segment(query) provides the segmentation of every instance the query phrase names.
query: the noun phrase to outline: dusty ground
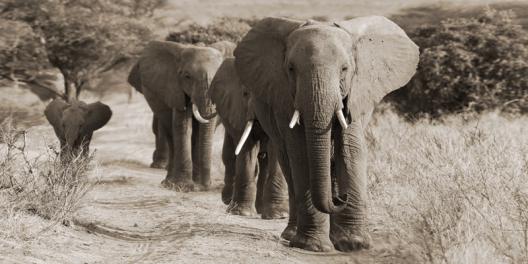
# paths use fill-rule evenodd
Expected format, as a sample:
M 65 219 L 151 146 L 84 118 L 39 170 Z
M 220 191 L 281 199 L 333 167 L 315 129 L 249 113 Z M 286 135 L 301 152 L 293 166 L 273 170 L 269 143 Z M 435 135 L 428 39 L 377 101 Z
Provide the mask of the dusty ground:
M 328 254 L 319 254 L 291 248 L 278 237 L 286 224 L 286 220 L 262 220 L 257 217 L 244 217 L 228 215 L 220 198 L 223 170 L 219 158 L 214 159 L 213 190 L 206 192 L 180 193 L 164 189 L 159 185 L 165 175 L 165 171 L 148 168 L 153 148 L 153 137 L 150 131 L 151 114 L 143 98 L 136 95 L 130 103 L 122 96 L 104 101 L 111 105 L 114 115 L 108 125 L 96 133 L 92 143 L 99 166 L 94 172 L 94 180 L 99 177 L 99 182 L 85 200 L 81 209 L 75 216 L 73 228 L 59 225 L 35 240 L 20 244 L 0 240 L 0 262 L 15 263 L 226 263 L 317 263 L 323 262 L 350 263 L 410 263 L 413 259 L 385 231 L 374 231 L 375 246 L 372 250 L 348 254 L 336 252 Z M 54 140 L 53 130 L 47 124 L 30 128 L 28 139 L 33 151 L 37 152 Z M 215 157 L 220 157 L 222 128 L 216 132 Z
M 214 188 L 209 192 L 179 193 L 161 188 L 160 183 L 165 176 L 165 171 L 148 168 L 154 144 L 150 126 L 151 113 L 142 97 L 136 94 L 129 104 L 124 96 L 105 98 L 105 102 L 111 105 L 114 115 L 109 124 L 95 134 L 92 147 L 97 150 L 96 157 L 99 168 L 93 173 L 100 181 L 89 194 L 76 216 L 73 227 L 58 225 L 36 239 L 25 241 L 0 240 L 0 263 L 324 263 L 416 263 L 407 246 L 399 244 L 389 231 L 381 229 L 376 212 L 371 212 L 371 228 L 374 241 L 372 250 L 348 254 L 336 252 L 321 254 L 290 248 L 278 237 L 286 224 L 286 220 L 262 220 L 257 217 L 252 218 L 227 215 L 220 198 L 223 170 L 219 157 L 221 148 L 222 128 L 217 131 L 216 138 L 213 183 Z M 225 15 L 245 17 L 271 15 L 321 16 L 342 17 L 351 15 L 390 14 L 401 8 L 427 3 L 485 3 L 497 1 L 477 0 L 428 1 L 424 0 L 395 1 L 381 0 L 341 1 L 333 0 L 328 2 L 303 0 L 287 1 L 275 0 L 271 1 L 259 0 L 252 1 L 232 0 L 222 2 L 211 0 L 196 1 L 186 0 L 170 0 L 170 6 L 160 13 L 168 25 L 187 20 L 206 22 L 212 17 Z M 56 141 L 51 127 L 46 124 L 29 129 L 29 141 L 33 151 L 38 152 Z M 19 231 L 31 233 L 47 223 L 38 218 L 26 222 L 35 224 Z

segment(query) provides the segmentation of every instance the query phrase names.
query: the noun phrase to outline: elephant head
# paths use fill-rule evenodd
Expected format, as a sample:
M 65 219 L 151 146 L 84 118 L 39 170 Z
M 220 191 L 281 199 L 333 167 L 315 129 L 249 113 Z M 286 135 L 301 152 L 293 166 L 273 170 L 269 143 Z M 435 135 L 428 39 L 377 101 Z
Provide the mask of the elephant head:
M 178 110 L 184 110 L 190 101 L 194 116 L 198 121 L 205 123 L 216 115 L 216 110 L 207 93 L 212 80 L 224 58 L 231 56 L 235 46 L 233 43 L 225 41 L 214 43 L 209 47 L 181 44 L 168 41 L 152 41 L 146 47 L 138 63 L 133 68 L 129 76 L 128 80 L 138 91 L 142 91 L 147 97 L 149 93 L 156 94 L 158 98 L 163 98 L 166 105 Z
M 257 23 L 248 33 L 234 51 L 236 68 L 242 83 L 250 89 L 251 96 L 272 106 L 282 114 L 292 117 L 289 126 L 295 131 L 305 134 L 309 166 L 312 201 L 317 209 L 326 213 L 334 213 L 344 208 L 346 196 L 336 199 L 332 199 L 330 168 L 332 134 L 342 135 L 351 123 L 360 124 L 365 127 L 375 106 L 386 94 L 405 85 L 415 72 L 419 56 L 418 47 L 410 40 L 402 29 L 386 18 L 377 16 L 370 16 L 334 23 L 326 23 L 311 21 L 306 22 L 282 18 L 266 18 Z
M 209 92 L 209 96 L 215 105 L 224 125 L 236 131 L 244 131 L 241 136 L 243 139 L 241 142 L 245 141 L 249 135 L 255 118 L 254 108 L 252 104 L 253 99 L 249 95 L 246 88 L 241 83 L 237 74 L 234 63 L 234 58 L 226 58 L 218 70 L 214 78 Z M 235 153 L 238 155 L 242 147 L 242 144 L 238 144 Z
M 55 99 L 45 108 L 45 115 L 50 124 L 52 125 L 57 136 L 61 142 L 62 148 L 78 151 L 88 147 L 93 131 L 98 130 L 106 124 L 112 116 L 112 112 L 108 106 L 100 102 L 88 104 L 75 100 L 69 103 L 61 99 Z

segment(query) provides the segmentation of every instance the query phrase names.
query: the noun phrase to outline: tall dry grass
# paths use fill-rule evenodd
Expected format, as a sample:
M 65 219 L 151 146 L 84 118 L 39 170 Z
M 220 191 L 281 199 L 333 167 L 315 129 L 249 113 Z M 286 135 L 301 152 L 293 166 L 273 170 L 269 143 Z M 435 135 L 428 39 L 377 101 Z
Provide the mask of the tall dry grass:
M 48 230 L 58 223 L 69 225 L 72 216 L 79 207 L 83 197 L 93 187 L 94 181 L 88 180 L 88 173 L 93 167 L 92 163 L 93 156 L 84 157 L 80 155 L 70 158 L 68 163 L 61 161 L 58 151 L 50 146 L 47 151 L 34 157 L 30 155 L 26 145 L 26 131 L 17 129 L 13 126 L 11 121 L 8 119 L 0 125 L 0 238 L 9 238 L 29 240 Z M 31 216 L 47 219 L 44 224 L 40 223 L 36 229 L 31 222 L 40 222 Z
M 413 124 L 405 122 L 395 114 L 389 111 L 375 117 L 367 134 L 370 145 L 369 169 L 370 175 L 369 189 L 373 207 L 372 214 L 376 224 L 409 245 L 424 263 L 528 263 L 528 117 L 510 119 L 495 113 L 487 113 L 468 122 L 464 116 L 450 116 L 439 122 L 423 120 Z

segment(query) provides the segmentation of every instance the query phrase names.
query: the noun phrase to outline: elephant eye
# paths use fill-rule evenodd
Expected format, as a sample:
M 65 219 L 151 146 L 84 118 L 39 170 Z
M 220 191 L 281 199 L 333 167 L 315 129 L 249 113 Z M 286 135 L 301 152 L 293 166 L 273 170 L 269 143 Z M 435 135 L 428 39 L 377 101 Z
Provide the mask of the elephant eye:
M 348 66 L 347 65 L 343 65 L 345 66 L 342 66 L 341 70 L 342 72 L 346 72 L 348 70 Z
M 191 79 L 191 77 L 189 73 L 186 72 L 182 75 L 184 75 L 184 78 L 189 79 Z
M 294 73 L 294 68 L 292 64 L 291 63 L 288 67 L 288 71 L 291 73 Z

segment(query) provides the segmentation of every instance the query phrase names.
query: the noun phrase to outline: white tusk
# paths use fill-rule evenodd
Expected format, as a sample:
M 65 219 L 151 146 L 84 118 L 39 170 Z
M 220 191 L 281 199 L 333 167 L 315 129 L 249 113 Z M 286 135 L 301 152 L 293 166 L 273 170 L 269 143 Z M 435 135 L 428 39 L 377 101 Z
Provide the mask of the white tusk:
M 289 124 L 290 129 L 293 129 L 297 123 L 298 125 L 299 123 L 300 118 L 300 114 L 298 110 L 295 110 L 291 120 Z
M 342 110 L 338 110 L 337 112 L 336 110 L 337 117 L 343 129 L 347 129 L 348 126 Z
M 253 120 L 249 120 L 246 125 L 242 135 L 239 141 L 235 151 L 235 155 L 238 155 L 240 152 L 252 129 L 253 123 L 254 122 Z
M 195 104 L 192 104 L 192 111 L 195 118 L 201 123 L 209 123 L 209 121 L 203 118 L 200 114 L 198 108 Z

